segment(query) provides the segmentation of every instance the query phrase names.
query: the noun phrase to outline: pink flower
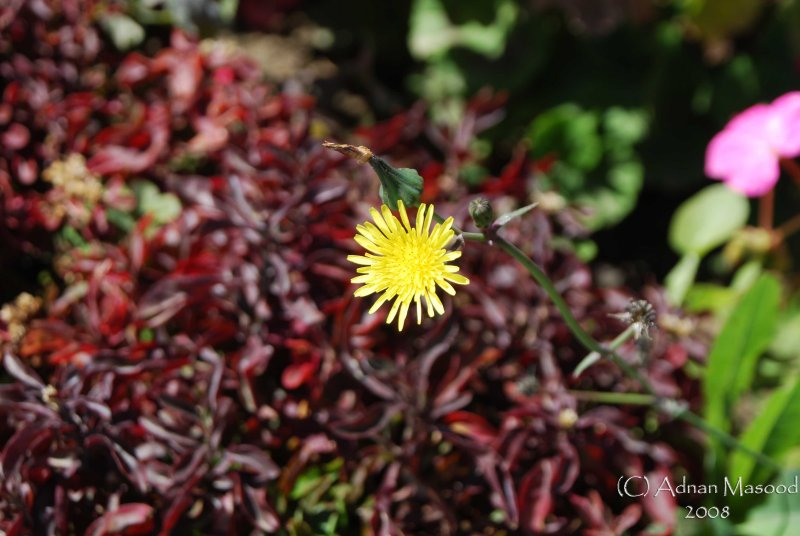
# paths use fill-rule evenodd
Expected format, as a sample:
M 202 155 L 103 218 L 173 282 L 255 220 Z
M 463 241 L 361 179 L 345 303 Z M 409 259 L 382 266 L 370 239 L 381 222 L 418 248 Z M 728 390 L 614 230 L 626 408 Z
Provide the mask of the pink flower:
M 800 91 L 785 94 L 769 104 L 759 104 L 751 107 L 737 115 L 712 139 L 707 148 L 705 163 L 705 172 L 710 178 L 724 181 L 730 188 L 751 197 L 760 196 L 768 192 L 775 186 L 780 174 L 780 166 L 779 162 L 781 158 L 793 158 L 800 155 Z

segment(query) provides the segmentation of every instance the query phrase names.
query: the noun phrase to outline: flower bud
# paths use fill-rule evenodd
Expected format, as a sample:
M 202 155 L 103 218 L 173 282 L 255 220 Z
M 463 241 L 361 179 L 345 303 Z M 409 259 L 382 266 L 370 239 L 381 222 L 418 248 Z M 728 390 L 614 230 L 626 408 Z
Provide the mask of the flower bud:
M 494 213 L 491 205 L 489 201 L 482 196 L 471 201 L 469 205 L 469 212 L 475 225 L 480 229 L 488 228 L 494 222 Z
M 344 155 L 356 159 L 360 164 L 368 163 L 378 176 L 380 183 L 379 195 L 383 203 L 387 205 L 391 210 L 399 210 L 398 201 L 402 201 L 404 206 L 409 207 L 419 206 L 423 187 L 423 179 L 415 169 L 405 168 L 395 168 L 379 157 L 373 154 L 371 150 L 364 146 L 355 146 L 347 144 L 338 144 L 330 142 L 323 142 L 323 147 L 334 150 Z

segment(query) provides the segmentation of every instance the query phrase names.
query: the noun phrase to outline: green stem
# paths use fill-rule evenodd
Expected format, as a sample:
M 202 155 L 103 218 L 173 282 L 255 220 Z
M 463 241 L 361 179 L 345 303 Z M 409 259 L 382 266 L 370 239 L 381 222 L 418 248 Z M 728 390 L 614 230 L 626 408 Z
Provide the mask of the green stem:
M 749 455 L 755 459 L 760 463 L 775 471 L 779 471 L 783 469 L 781 465 L 762 453 L 752 449 L 743 444 L 730 434 L 707 423 L 703 418 L 687 409 L 684 409 L 672 414 L 676 417 L 700 429 L 719 440 L 721 443 L 730 449 L 737 449 Z M 662 409 L 662 411 L 669 413 L 671 411 Z M 662 400 L 662 403 L 666 400 Z
M 610 343 L 606 347 L 611 351 L 616 350 L 636 334 L 636 326 L 632 323 Z M 573 377 L 577 377 L 589 367 L 599 360 L 602 356 L 599 352 L 593 351 L 584 357 L 574 370 Z
M 607 355 L 608 351 L 592 338 L 580 325 L 571 312 L 568 306 L 546 274 L 522 251 L 502 237 L 497 237 L 494 241 L 497 246 L 505 251 L 522 265 L 530 274 L 548 295 L 561 314 L 569 329 L 586 349 L 597 352 L 603 355 Z
M 645 405 L 649 406 L 655 404 L 656 398 L 651 395 L 638 393 L 607 392 L 603 391 L 574 390 L 570 390 L 569 393 L 579 400 L 589 401 L 593 402 L 609 404 L 632 405 Z
M 658 395 L 650 382 L 643 374 L 626 362 L 611 349 L 604 347 L 596 341 L 582 328 L 553 284 L 541 268 L 521 250 L 503 238 L 496 236 L 491 238 L 495 245 L 505 251 L 523 266 L 548 295 L 561 314 L 565 322 L 573 334 L 584 347 L 591 352 L 595 352 L 610 359 L 629 377 L 637 381 L 646 393 L 639 396 L 649 396 L 653 407 L 670 417 L 682 420 L 700 429 L 710 436 L 713 436 L 728 448 L 737 449 L 751 456 L 759 462 L 775 470 L 783 468 L 771 458 L 744 445 L 732 435 L 709 424 L 703 418 L 689 410 L 685 404 L 670 398 Z M 461 233 L 462 238 L 484 242 L 488 239 L 482 233 Z
M 488 242 L 487 238 L 482 233 L 468 232 L 460 232 L 459 234 L 466 240 L 476 241 L 481 242 Z

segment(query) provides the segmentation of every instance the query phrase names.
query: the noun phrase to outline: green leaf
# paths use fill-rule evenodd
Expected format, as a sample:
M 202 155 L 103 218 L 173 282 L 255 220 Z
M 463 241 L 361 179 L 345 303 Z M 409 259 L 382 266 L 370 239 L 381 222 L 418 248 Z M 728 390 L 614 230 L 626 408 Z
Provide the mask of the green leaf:
M 130 213 L 113 208 L 106 208 L 106 216 L 109 222 L 125 232 L 130 232 L 135 227 L 136 221 Z
M 597 167 L 602 160 L 603 148 L 603 142 L 599 130 L 599 115 L 595 112 L 585 110 L 573 103 L 568 103 L 550 109 L 538 115 L 530 126 L 529 136 L 535 156 L 540 157 L 553 152 L 557 153 L 560 161 L 583 171 L 590 171 Z
M 151 342 L 155 339 L 155 334 L 153 330 L 149 328 L 142 328 L 139 333 L 139 338 L 140 342 L 147 343 Z
M 406 207 L 413 207 L 418 205 L 423 188 L 423 179 L 416 170 L 408 168 L 395 168 L 391 166 L 384 160 L 375 155 L 368 161 L 378 176 L 381 184 L 380 195 L 383 202 L 393 210 L 397 210 L 397 201 L 401 199 Z
M 612 107 L 603 114 L 603 124 L 605 136 L 606 149 L 617 159 L 630 158 L 632 151 L 632 146 L 644 139 L 649 127 L 649 120 L 647 114 L 643 110 Z
M 745 292 L 755 283 L 763 272 L 762 262 L 759 260 L 751 260 L 740 267 L 735 274 L 731 282 L 730 288 L 737 292 Z
M 452 48 L 461 46 L 490 58 L 497 58 L 504 52 L 508 35 L 516 23 L 518 9 L 513 0 L 501 0 L 495 11 L 495 19 L 489 25 L 473 21 L 460 25 L 453 24 L 442 0 L 415 0 L 412 5 L 409 19 L 408 48 L 412 56 L 420 61 L 443 56 Z
M 80 232 L 73 227 L 69 225 L 65 225 L 61 231 L 61 235 L 71 246 L 76 247 L 82 247 L 87 245 L 86 241 L 83 237 Z
M 319 485 L 321 478 L 321 473 L 318 467 L 312 467 L 307 470 L 298 476 L 291 492 L 290 493 L 290 499 L 297 500 L 306 496 L 315 488 Z
M 740 441 L 749 448 L 777 460 L 791 448 L 800 442 L 800 382 L 796 377 L 793 383 L 773 393 L 762 410 L 740 437 Z M 770 468 L 758 465 L 752 456 L 737 450 L 730 455 L 729 476 L 732 480 L 742 477 L 742 482 L 756 484 L 765 483 L 770 475 Z
M 705 188 L 683 203 L 674 214 L 669 228 L 669 243 L 674 250 L 683 255 L 693 253 L 702 256 L 730 239 L 736 231 L 746 224 L 749 213 L 749 203 L 745 197 L 731 190 L 723 184 L 716 184 Z
M 718 320 L 722 323 L 726 320 L 738 299 L 756 282 L 763 272 L 763 268 L 760 260 L 753 260 L 741 266 L 734 275 L 729 287 L 710 283 L 695 283 L 688 291 L 683 304 L 688 311 L 701 312 L 709 311 L 715 314 Z
M 480 165 L 472 163 L 468 163 L 460 167 L 459 174 L 459 179 L 469 186 L 477 186 L 484 182 L 490 175 L 489 171 L 484 167 Z
M 764 274 L 742 297 L 728 319 L 714 343 L 710 353 L 703 385 L 706 403 L 706 413 L 709 423 L 725 429 L 729 429 L 729 413 L 737 399 L 749 388 L 753 378 L 758 358 L 769 344 L 775 331 L 781 290 L 779 282 L 772 275 Z
M 716 313 L 723 310 L 731 308 L 736 302 L 738 295 L 735 291 L 727 287 L 715 284 L 707 283 L 695 283 L 687 292 L 683 305 L 688 311 L 695 312 L 711 312 Z
M 795 311 L 782 318 L 776 333 L 769 348 L 771 354 L 781 359 L 792 359 L 800 356 L 800 311 Z
M 441 0 L 415 0 L 412 5 L 409 21 L 408 46 L 411 55 L 417 59 L 425 59 L 447 51 L 452 45 L 455 40 L 455 31 L 449 19 Z
M 587 184 L 589 181 L 587 174 L 579 169 L 564 162 L 556 161 L 547 173 L 542 175 L 542 188 L 554 190 L 563 195 L 572 199 L 579 196 L 588 189 Z
M 320 528 L 325 535 L 333 535 L 338 534 L 336 530 L 339 518 L 338 514 L 334 512 L 330 514 L 328 518 L 320 524 Z
M 520 217 L 536 207 L 539 203 L 533 203 L 523 207 L 506 214 L 502 215 L 495 220 L 494 225 L 499 228 L 502 227 L 514 219 Z
M 699 254 L 689 253 L 682 257 L 665 278 L 666 294 L 669 302 L 675 305 L 681 305 L 688 291 L 695 279 L 700 260 Z
M 530 125 L 528 135 L 533 156 L 539 158 L 549 155 L 558 158 L 540 182 L 544 189 L 555 189 L 566 198 L 586 209 L 580 221 L 591 231 L 616 224 L 633 209 L 644 180 L 644 169 L 638 158 L 635 146 L 646 134 L 649 124 L 648 115 L 641 110 L 616 107 L 601 113 L 570 102 L 544 111 Z
M 796 534 L 797 528 L 800 524 L 800 494 L 795 493 L 779 494 L 768 494 L 765 502 L 750 510 L 746 522 L 737 526 L 737 536 L 792 536 Z M 800 471 L 796 470 L 783 472 L 775 481 L 776 484 L 794 485 L 795 478 L 800 477 Z
M 642 185 L 644 174 L 644 167 L 637 161 L 629 161 L 615 165 L 609 169 L 608 176 L 609 184 L 617 191 L 624 194 L 629 194 L 638 195 Z
M 159 189 L 156 185 L 148 181 L 140 180 L 134 182 L 131 186 L 137 198 L 137 209 L 140 214 L 153 213 L 155 223 L 163 225 L 176 219 L 180 214 L 182 210 L 182 206 L 179 199 L 173 193 L 161 193 Z
M 219 5 L 219 13 L 221 20 L 227 23 L 233 21 L 236 15 L 239 4 L 239 0 L 220 0 Z
M 100 24 L 109 35 L 115 46 L 119 50 L 127 50 L 136 46 L 144 40 L 145 34 L 144 29 L 134 20 L 128 16 L 122 13 L 106 13 L 100 19 Z
M 505 49 L 507 38 L 516 21 L 517 7 L 513 1 L 506 0 L 501 2 L 497 9 L 495 19 L 491 24 L 485 25 L 472 21 L 465 24 L 458 29 L 459 43 L 472 50 L 489 58 L 498 58 Z
M 595 259 L 598 253 L 598 247 L 595 241 L 586 239 L 588 240 L 578 240 L 574 241 L 574 252 L 583 263 L 588 263 Z

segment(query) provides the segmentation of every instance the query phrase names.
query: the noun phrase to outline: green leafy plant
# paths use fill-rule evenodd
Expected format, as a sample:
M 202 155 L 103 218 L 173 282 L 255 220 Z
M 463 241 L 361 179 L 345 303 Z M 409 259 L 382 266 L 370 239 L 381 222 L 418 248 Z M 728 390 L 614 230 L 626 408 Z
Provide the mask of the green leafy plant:
M 634 208 L 644 180 L 644 169 L 634 148 L 647 134 L 649 119 L 642 110 L 613 107 L 603 111 L 587 110 L 576 104 L 565 104 L 550 109 L 538 115 L 529 128 L 528 137 L 533 155 L 538 158 L 553 157 L 556 161 L 542 176 L 542 188 L 554 190 L 586 210 L 582 222 L 592 231 L 616 224 Z
M 674 214 L 669 228 L 669 244 L 682 258 L 665 279 L 668 296 L 673 303 L 680 304 L 693 284 L 702 258 L 714 249 L 720 246 L 733 237 L 735 232 L 746 224 L 749 213 L 749 205 L 745 197 L 732 191 L 722 184 L 707 187 L 683 203 Z

